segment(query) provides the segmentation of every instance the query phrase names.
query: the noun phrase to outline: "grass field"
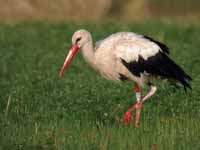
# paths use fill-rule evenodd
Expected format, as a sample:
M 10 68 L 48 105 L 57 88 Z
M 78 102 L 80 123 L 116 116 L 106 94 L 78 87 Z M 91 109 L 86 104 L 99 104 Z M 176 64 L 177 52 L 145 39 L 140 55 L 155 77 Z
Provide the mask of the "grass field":
M 147 22 L 145 23 L 126 25 L 121 25 L 113 23 L 107 23 L 97 26 L 94 24 L 86 24 L 78 25 L 71 23 L 59 24 L 55 25 L 44 23 L 28 23 L 13 25 L 0 25 L 0 131 L 0 149 L 5 150 L 52 149 L 97 150 L 126 150 L 130 149 L 135 150 L 200 150 L 200 144 L 200 56 L 200 34 L 199 25 L 190 25 L 155 22 Z M 163 41 L 171 48 L 171 57 L 187 71 L 193 78 L 192 86 L 193 90 L 186 93 L 182 90 L 178 90 L 165 82 L 155 81 L 158 88 L 157 93 L 144 105 L 140 122 L 140 128 L 136 129 L 133 125 L 127 127 L 122 124 L 117 122 L 115 118 L 122 118 L 125 112 L 132 104 L 136 102 L 134 95 L 134 88 L 131 83 L 119 84 L 108 81 L 104 79 L 91 69 L 84 61 L 79 53 L 75 58 L 62 79 L 57 78 L 61 66 L 65 58 L 66 51 L 70 46 L 72 33 L 79 28 L 86 28 L 91 31 L 95 40 L 99 39 L 114 32 L 124 30 L 137 32 L 143 34 L 150 35 L 156 39 Z

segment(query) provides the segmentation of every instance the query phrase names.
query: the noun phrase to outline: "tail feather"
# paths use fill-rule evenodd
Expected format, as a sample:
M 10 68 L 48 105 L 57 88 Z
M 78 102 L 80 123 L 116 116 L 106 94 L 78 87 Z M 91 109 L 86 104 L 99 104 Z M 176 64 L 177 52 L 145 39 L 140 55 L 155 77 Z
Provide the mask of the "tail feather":
M 184 88 L 184 89 L 186 92 L 188 87 L 188 89 L 192 89 L 190 85 L 190 82 L 192 79 L 184 70 L 169 58 L 168 56 L 164 55 L 163 54 L 164 58 L 164 62 L 163 60 L 165 67 L 166 65 L 166 70 L 167 68 L 174 79 L 181 83 L 181 84 Z

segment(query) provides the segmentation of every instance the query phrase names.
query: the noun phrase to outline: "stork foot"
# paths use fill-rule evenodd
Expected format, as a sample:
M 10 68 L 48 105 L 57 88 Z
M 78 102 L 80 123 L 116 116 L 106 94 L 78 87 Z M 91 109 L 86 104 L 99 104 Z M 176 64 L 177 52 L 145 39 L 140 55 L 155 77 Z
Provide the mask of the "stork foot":
M 134 105 L 125 113 L 124 120 L 125 125 L 128 126 L 130 124 L 131 120 L 131 116 L 132 110 L 133 112 L 136 108 L 135 122 L 135 127 L 138 128 L 139 126 L 139 120 L 142 106 L 142 102 L 139 102 Z
M 131 112 L 127 111 L 125 114 L 124 118 L 124 122 L 127 127 L 130 123 L 131 121 Z
M 138 128 L 139 126 L 139 120 L 142 107 L 143 103 L 147 100 L 155 93 L 157 89 L 155 85 L 154 87 L 151 83 L 150 85 L 149 83 L 150 89 L 146 96 L 143 97 L 139 102 L 134 105 L 129 109 L 128 110 L 125 115 L 124 118 L 124 123 L 127 125 L 129 125 L 131 120 L 131 114 L 136 108 L 135 123 L 135 127 Z

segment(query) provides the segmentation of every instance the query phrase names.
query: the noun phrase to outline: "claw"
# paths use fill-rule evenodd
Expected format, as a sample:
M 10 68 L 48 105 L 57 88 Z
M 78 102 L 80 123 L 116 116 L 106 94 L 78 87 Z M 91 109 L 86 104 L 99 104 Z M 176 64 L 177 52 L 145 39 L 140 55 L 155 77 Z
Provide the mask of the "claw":
M 128 111 L 127 111 L 124 117 L 124 121 L 125 125 L 129 126 L 128 125 L 130 124 L 131 118 L 131 113 Z

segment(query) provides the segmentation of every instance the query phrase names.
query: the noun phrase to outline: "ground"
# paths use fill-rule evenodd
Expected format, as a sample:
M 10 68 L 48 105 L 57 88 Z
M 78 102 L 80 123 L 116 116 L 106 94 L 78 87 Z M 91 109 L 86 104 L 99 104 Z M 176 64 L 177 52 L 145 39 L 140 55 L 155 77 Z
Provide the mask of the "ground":
M 98 149 L 102 150 L 109 149 L 117 150 L 117 149 L 156 150 L 166 149 L 175 150 L 196 150 L 200 149 L 200 83 L 199 71 L 200 53 L 200 34 L 199 25 L 182 24 L 169 22 L 147 21 L 149 22 L 126 25 L 122 25 L 111 22 L 99 25 L 93 24 L 87 24 L 77 25 L 73 23 L 52 24 L 44 23 L 22 23 L 14 25 L 0 24 L 0 62 L 1 66 L 0 79 L 0 149 L 25 149 L 75 149 Z M 59 72 L 62 65 L 71 42 L 71 36 L 76 29 L 85 28 L 92 32 L 94 40 L 100 39 L 116 31 L 131 31 L 151 36 L 167 44 L 171 49 L 171 58 L 175 60 L 193 78 L 192 85 L 193 90 L 186 93 L 182 89 L 177 89 L 163 81 L 154 81 L 158 88 L 158 90 L 152 98 L 144 104 L 140 121 L 140 126 L 137 130 L 133 124 L 128 127 L 117 121 L 123 118 L 124 113 L 130 106 L 136 102 L 134 94 L 134 87 L 130 82 L 120 84 L 105 80 L 88 66 L 84 61 L 80 53 L 75 57 L 72 63 L 62 79 L 58 77 Z M 145 86 L 143 94 L 147 90 Z

